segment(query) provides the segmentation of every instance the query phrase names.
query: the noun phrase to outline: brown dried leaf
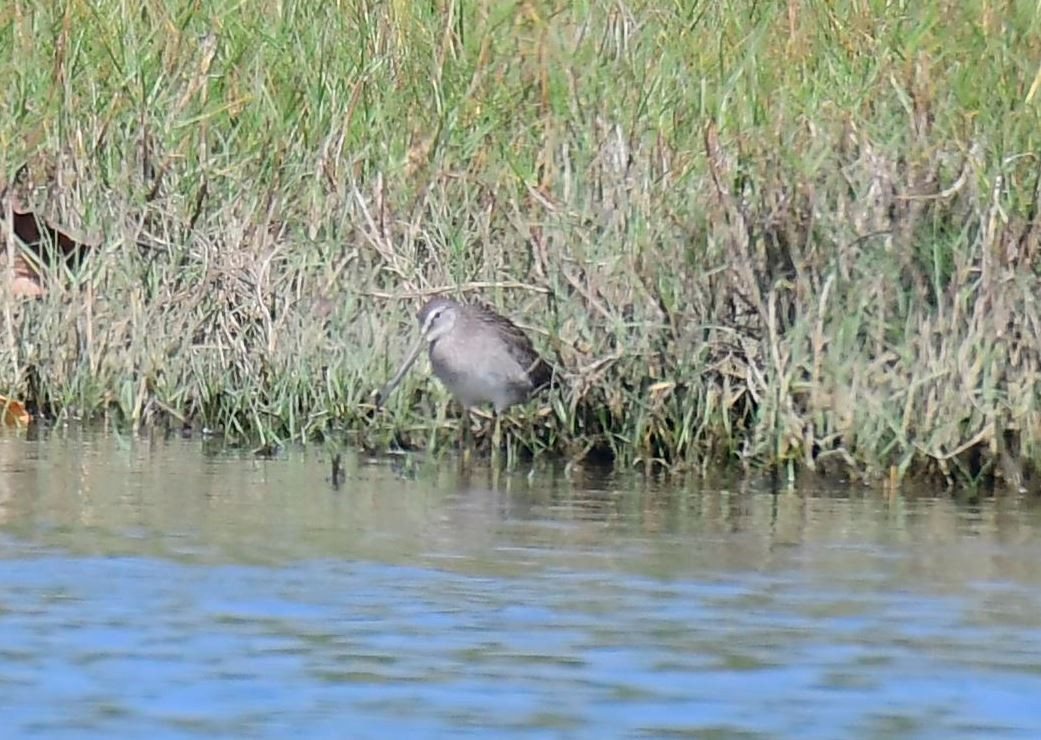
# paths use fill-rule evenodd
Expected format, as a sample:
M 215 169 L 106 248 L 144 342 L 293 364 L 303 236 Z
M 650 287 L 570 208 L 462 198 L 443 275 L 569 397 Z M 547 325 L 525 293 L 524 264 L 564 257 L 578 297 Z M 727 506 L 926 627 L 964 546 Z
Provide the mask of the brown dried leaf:
M 0 423 L 8 427 L 20 427 L 27 426 L 33 417 L 28 413 L 23 404 L 19 401 L 0 396 Z

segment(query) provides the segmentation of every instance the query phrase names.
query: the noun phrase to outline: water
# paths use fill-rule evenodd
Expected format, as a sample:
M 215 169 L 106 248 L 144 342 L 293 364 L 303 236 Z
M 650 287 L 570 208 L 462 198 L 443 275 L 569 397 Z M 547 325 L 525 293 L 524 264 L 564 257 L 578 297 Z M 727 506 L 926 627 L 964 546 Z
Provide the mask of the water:
M 30 442 L 12 435 L 0 437 L 0 715 L 5 736 L 232 737 L 424 737 L 467 734 L 537 737 L 695 736 L 902 737 L 1038 737 L 1041 730 L 1041 509 L 1033 497 L 962 503 L 943 494 L 890 496 L 848 487 L 807 487 L 775 497 L 753 486 L 669 488 L 630 477 L 544 468 L 497 476 L 482 468 L 463 475 L 453 465 L 425 468 L 347 455 L 347 483 L 337 492 L 328 484 L 328 462 L 319 450 L 295 451 L 276 461 L 207 452 L 199 441 L 118 440 L 69 434 Z

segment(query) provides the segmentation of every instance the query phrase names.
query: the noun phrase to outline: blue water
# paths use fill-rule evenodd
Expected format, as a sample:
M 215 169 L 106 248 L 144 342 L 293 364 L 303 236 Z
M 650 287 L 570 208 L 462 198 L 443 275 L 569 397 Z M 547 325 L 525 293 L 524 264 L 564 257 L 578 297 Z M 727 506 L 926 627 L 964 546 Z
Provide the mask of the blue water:
M 298 451 L 267 462 L 240 455 L 204 455 L 198 443 L 59 437 L 30 441 L 0 438 L 0 720 L 7 736 L 435 737 L 461 735 L 576 737 L 703 735 L 780 737 L 1039 737 L 1041 729 L 1041 509 L 1029 497 L 970 504 L 920 492 L 895 497 L 834 487 L 772 495 L 763 490 L 687 485 L 671 488 L 629 476 L 564 476 L 556 470 L 461 474 L 453 465 L 423 466 L 406 476 L 386 461 L 351 458 L 345 488 L 332 490 L 322 453 Z

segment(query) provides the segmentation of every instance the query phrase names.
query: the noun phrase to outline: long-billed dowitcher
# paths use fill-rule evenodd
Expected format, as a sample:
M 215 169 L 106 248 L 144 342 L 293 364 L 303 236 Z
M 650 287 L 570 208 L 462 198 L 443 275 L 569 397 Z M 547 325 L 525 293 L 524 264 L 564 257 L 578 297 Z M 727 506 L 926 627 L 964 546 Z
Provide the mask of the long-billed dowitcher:
M 541 359 L 527 336 L 512 322 L 488 307 L 480 304 L 464 304 L 440 296 L 427 302 L 418 313 L 420 335 L 397 372 L 380 392 L 378 402 L 381 406 L 417 358 L 425 341 L 429 346 L 429 357 L 433 371 L 453 396 L 466 410 L 485 403 L 492 403 L 497 415 L 511 406 L 525 401 L 536 391 L 549 384 L 552 374 L 550 366 Z M 498 424 L 496 424 L 496 442 L 498 437 Z

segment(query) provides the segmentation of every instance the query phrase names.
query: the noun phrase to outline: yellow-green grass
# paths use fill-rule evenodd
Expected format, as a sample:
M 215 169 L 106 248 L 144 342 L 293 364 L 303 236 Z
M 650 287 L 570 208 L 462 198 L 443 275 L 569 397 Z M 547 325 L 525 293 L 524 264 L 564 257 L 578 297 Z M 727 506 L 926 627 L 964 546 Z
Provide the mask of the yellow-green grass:
M 1038 309 L 1041 24 L 1035 2 L 734 1 L 420 2 L 25 2 L 14 0 L 0 13 L 0 174 L 24 200 L 100 238 L 100 245 L 78 271 L 52 267 L 44 300 L 11 306 L 0 319 L 0 392 L 34 401 L 58 416 L 108 417 L 128 426 L 189 421 L 253 445 L 340 435 L 374 447 L 452 445 L 459 423 L 447 393 L 420 368 L 379 413 L 369 403 L 414 335 L 413 312 L 433 291 L 486 300 L 522 323 L 562 374 L 562 387 L 511 413 L 506 425 L 515 450 L 704 468 L 726 462 L 785 471 L 807 468 L 898 478 L 912 473 L 1029 484 L 1039 448 L 1041 313 Z

